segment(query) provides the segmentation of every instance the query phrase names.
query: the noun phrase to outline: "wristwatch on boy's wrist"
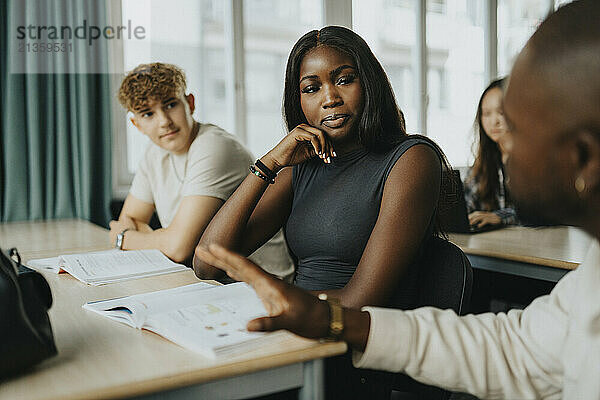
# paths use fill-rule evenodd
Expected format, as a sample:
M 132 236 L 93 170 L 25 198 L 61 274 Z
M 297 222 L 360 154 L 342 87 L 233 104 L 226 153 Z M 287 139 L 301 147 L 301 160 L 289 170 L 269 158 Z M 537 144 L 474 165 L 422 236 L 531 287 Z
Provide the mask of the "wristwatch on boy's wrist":
M 127 228 L 118 233 L 117 235 L 115 244 L 115 248 L 121 250 L 122 250 L 123 246 L 124 233 L 132 229 L 131 228 Z
M 325 293 L 320 293 L 317 297 L 321 300 L 326 301 L 329 307 L 329 330 L 328 335 L 324 340 L 336 341 L 340 340 L 344 329 L 343 316 L 343 309 L 338 298 L 331 298 Z

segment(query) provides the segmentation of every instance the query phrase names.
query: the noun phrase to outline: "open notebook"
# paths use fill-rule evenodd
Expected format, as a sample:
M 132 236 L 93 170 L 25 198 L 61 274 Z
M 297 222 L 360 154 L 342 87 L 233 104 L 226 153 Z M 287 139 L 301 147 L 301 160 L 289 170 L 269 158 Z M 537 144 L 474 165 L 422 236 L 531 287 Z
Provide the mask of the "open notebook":
M 292 335 L 284 330 L 267 334 L 247 331 L 246 324 L 252 319 L 267 315 L 265 308 L 253 289 L 243 282 L 220 286 L 212 285 L 201 282 L 180 287 L 108 300 L 86 303 L 83 308 L 135 328 L 149 330 L 181 346 L 210 358 L 234 357 L 266 345 L 271 345 L 288 338 Z
M 125 251 L 113 249 L 105 251 L 66 255 L 50 258 L 31 260 L 27 262 L 28 267 L 38 270 L 51 271 L 57 273 L 66 272 L 82 282 L 91 285 L 98 285 L 162 274 L 187 270 L 186 266 L 175 263 L 158 250 L 135 250 Z

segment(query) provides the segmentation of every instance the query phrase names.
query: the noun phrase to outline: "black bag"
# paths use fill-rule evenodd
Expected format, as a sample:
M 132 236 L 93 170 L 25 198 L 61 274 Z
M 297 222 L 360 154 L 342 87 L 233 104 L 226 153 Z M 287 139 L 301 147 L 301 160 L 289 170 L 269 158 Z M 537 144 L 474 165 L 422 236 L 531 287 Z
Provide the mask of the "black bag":
M 0 251 L 0 377 L 5 377 L 21 371 L 57 353 L 49 318 L 48 311 L 52 304 L 52 297 L 49 285 L 43 276 L 39 273 L 22 265 L 20 257 L 16 249 L 12 248 L 8 252 Z

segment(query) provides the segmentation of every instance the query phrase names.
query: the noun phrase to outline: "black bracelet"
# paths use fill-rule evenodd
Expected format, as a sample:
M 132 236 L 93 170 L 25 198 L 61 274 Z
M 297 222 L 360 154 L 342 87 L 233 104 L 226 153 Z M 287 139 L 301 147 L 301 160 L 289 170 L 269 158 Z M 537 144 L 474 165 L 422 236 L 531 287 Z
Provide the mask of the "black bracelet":
M 258 159 L 257 159 L 255 163 L 256 167 L 258 167 L 269 179 L 273 180 L 276 178 L 277 174 L 274 172 Z
M 274 184 L 276 180 L 272 179 L 268 179 L 270 178 L 268 177 L 260 172 L 260 171 L 256 169 L 255 165 L 250 165 L 249 169 L 252 174 L 258 177 L 266 182 L 270 184 Z

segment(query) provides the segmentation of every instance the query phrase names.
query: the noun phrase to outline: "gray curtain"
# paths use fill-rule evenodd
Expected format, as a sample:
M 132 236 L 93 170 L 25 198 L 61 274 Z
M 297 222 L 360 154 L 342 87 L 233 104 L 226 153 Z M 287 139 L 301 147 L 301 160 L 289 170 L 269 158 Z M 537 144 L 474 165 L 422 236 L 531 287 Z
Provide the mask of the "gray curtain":
M 109 219 L 108 208 L 111 196 L 111 128 L 109 75 L 105 73 L 108 67 L 108 53 L 106 44 L 99 40 L 91 46 L 87 40 L 74 38 L 64 43 L 71 43 L 71 50 L 40 54 L 25 46 L 38 42 L 51 42 L 48 38 L 41 39 L 19 38 L 18 26 L 76 26 L 83 21 L 100 26 L 107 20 L 104 1 L 86 0 L 62 0 L 36 1 L 9 0 L 0 2 L 0 43 L 2 54 L 0 61 L 1 118 L 0 135 L 0 221 L 30 220 L 79 217 L 106 226 Z

